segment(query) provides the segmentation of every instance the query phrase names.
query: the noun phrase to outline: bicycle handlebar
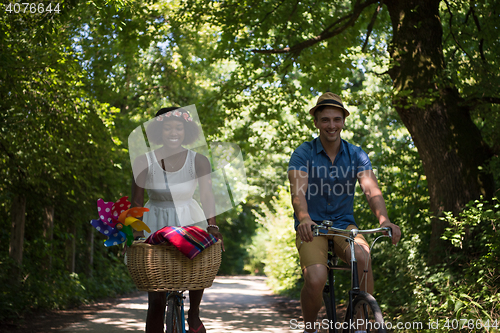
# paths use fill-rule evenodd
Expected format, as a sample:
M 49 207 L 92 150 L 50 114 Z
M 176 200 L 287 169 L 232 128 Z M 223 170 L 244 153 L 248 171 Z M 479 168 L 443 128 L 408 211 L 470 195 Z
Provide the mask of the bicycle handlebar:
M 337 232 L 352 235 L 354 238 L 358 234 L 370 234 L 380 232 L 388 232 L 388 237 L 392 238 L 392 229 L 389 227 L 381 227 L 379 228 L 362 230 L 358 229 L 352 229 L 350 230 L 333 227 L 333 221 L 328 220 L 324 220 L 321 224 L 314 226 L 313 227 L 314 236 L 318 236 L 322 233 L 326 233 L 330 230 Z M 327 229 L 327 232 L 322 232 L 321 229 Z

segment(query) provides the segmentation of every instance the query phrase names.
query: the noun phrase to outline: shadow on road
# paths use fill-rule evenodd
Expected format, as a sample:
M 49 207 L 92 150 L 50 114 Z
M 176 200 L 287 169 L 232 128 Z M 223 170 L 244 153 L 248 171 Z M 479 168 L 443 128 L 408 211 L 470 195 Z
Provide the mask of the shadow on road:
M 265 283 L 265 277 L 243 276 L 236 277 L 217 277 L 212 287 L 206 290 L 202 302 L 200 315 L 208 332 L 218 333 L 229 332 L 233 333 L 244 332 L 302 332 L 298 330 L 290 330 L 290 316 L 283 316 L 271 303 L 275 300 Z M 147 293 L 135 297 L 125 298 L 110 309 L 100 311 L 96 313 L 84 315 L 84 320 L 75 322 L 60 332 L 100 332 L 106 333 L 123 332 L 144 332 L 145 322 L 147 311 Z M 185 305 L 187 311 L 189 307 L 189 300 L 187 299 Z

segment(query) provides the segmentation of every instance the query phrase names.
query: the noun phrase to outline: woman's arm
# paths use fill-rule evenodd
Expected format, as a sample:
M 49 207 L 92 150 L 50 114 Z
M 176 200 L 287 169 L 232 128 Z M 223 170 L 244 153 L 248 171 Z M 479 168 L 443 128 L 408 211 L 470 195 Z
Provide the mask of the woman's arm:
M 134 162 L 133 170 L 138 173 L 138 177 L 133 176 L 132 182 L 131 197 L 131 207 L 143 207 L 144 203 L 145 181 L 146 183 L 148 168 L 146 155 L 139 156 Z M 134 238 L 140 237 L 144 237 L 144 231 L 134 231 Z
M 200 154 L 196 154 L 195 161 L 196 173 L 198 180 L 200 191 L 200 198 L 203 210 L 207 219 L 208 225 L 207 231 L 211 234 L 218 239 L 222 240 L 222 248 L 224 251 L 223 239 L 222 235 L 219 230 L 216 224 L 215 200 L 212 187 L 211 174 L 211 166 L 209 161 L 207 157 Z

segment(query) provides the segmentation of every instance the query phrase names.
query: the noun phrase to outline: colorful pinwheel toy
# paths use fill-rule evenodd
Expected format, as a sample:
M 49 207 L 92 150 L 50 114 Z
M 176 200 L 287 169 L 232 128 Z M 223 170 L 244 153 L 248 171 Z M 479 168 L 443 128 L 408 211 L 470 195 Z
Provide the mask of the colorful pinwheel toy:
M 102 199 L 97 200 L 98 213 L 100 218 L 96 220 L 91 220 L 91 225 L 95 227 L 101 233 L 109 238 L 104 242 L 105 246 L 117 245 L 127 241 L 127 245 L 130 246 L 133 242 L 134 238 L 132 229 L 139 231 L 145 230 L 150 233 L 151 231 L 149 227 L 142 221 L 136 218 L 143 216 L 144 212 L 150 211 L 148 208 L 138 207 L 129 208 L 131 204 L 128 200 L 127 195 L 114 203 L 112 202 L 106 202 Z

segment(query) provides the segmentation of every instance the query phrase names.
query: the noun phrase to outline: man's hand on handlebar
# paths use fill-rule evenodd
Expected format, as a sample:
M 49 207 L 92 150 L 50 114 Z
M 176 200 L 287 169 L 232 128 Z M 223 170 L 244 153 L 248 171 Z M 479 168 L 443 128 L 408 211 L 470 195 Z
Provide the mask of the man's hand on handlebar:
M 401 237 L 401 233 L 400 228 L 396 225 L 387 220 L 380 225 L 380 227 L 388 227 L 392 229 L 392 241 L 393 245 L 396 245 L 399 241 Z
M 310 242 L 313 240 L 313 236 L 312 227 L 317 224 L 314 222 L 309 218 L 308 219 L 304 219 L 298 226 L 297 228 L 297 232 L 301 240 L 306 242 Z

